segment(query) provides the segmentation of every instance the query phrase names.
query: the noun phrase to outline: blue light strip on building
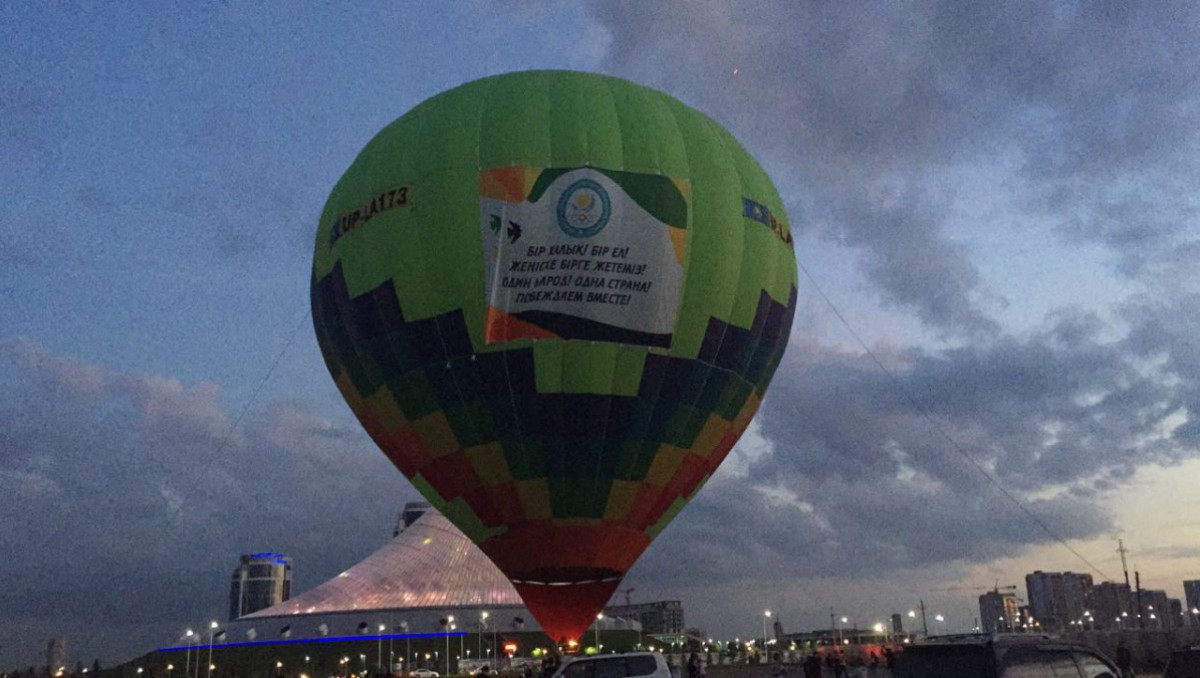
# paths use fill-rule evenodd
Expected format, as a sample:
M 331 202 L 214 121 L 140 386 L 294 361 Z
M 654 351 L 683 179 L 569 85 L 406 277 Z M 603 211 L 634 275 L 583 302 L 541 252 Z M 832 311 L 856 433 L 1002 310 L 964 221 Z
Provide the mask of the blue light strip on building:
M 425 633 L 364 635 L 270 640 L 212 644 L 212 649 L 266 645 L 276 645 L 325 642 L 376 640 L 386 639 L 446 637 L 463 636 L 467 635 L 464 630 L 444 633 Z M 198 643 L 194 645 L 159 648 L 155 651 L 162 653 L 184 651 L 198 648 L 203 649 L 210 647 L 209 643 Z

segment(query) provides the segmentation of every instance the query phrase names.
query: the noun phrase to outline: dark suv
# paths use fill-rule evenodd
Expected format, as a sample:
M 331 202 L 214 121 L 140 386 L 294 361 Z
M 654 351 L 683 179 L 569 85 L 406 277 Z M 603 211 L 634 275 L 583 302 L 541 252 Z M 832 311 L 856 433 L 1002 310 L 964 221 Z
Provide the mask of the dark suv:
M 1200 677 L 1200 644 L 1191 648 L 1177 651 L 1172 653 L 1167 665 L 1163 678 L 1195 678 Z
M 974 634 L 933 637 L 908 647 L 897 657 L 893 678 L 1120 678 L 1121 674 L 1113 662 L 1093 648 L 1043 635 L 1023 634 Z

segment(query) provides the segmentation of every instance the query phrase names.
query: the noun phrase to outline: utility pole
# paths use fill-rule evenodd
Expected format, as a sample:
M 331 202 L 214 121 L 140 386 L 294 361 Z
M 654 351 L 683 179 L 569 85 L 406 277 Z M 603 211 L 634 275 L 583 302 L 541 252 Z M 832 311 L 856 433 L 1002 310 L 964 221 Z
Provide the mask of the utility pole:
M 1123 540 L 1119 539 L 1118 541 L 1119 547 L 1117 551 L 1120 555 L 1124 574 L 1124 579 L 1126 587 L 1128 588 L 1130 584 L 1129 578 L 1129 574 L 1126 559 L 1127 549 L 1124 547 Z
M 921 612 L 921 617 L 924 635 L 928 638 L 928 629 L 926 615 L 926 608 L 923 602 L 923 599 L 919 599 L 919 608 Z
M 1135 570 L 1136 595 L 1137 617 L 1139 629 L 1144 629 L 1144 620 L 1142 612 L 1143 610 L 1141 595 L 1140 577 L 1140 573 Z

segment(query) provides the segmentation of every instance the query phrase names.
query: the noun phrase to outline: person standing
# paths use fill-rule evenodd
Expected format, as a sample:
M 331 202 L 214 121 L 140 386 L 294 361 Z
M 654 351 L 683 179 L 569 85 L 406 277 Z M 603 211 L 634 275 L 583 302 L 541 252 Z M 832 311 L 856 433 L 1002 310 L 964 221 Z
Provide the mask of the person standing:
M 803 669 L 804 678 L 822 678 L 822 669 L 820 657 L 814 650 L 805 660 L 802 665 Z
M 782 661 L 779 653 L 775 653 L 773 657 L 774 660 L 771 669 L 771 678 L 787 678 L 788 672 L 787 668 Z

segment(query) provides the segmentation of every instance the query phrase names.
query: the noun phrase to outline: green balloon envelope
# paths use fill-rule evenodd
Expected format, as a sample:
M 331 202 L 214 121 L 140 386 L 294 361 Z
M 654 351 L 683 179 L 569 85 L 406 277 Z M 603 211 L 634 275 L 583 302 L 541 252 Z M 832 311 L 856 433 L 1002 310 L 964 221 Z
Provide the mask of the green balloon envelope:
M 506 74 L 468 83 L 427 100 L 382 130 L 351 165 L 328 198 L 316 236 L 312 289 L 315 331 L 328 368 L 352 410 L 391 461 L 508 575 L 551 638 L 578 638 L 609 598 L 628 568 L 711 475 L 746 428 L 784 352 L 795 308 L 797 272 L 789 226 L 776 190 L 758 163 L 716 122 L 664 93 L 616 78 L 575 72 L 538 71 Z

